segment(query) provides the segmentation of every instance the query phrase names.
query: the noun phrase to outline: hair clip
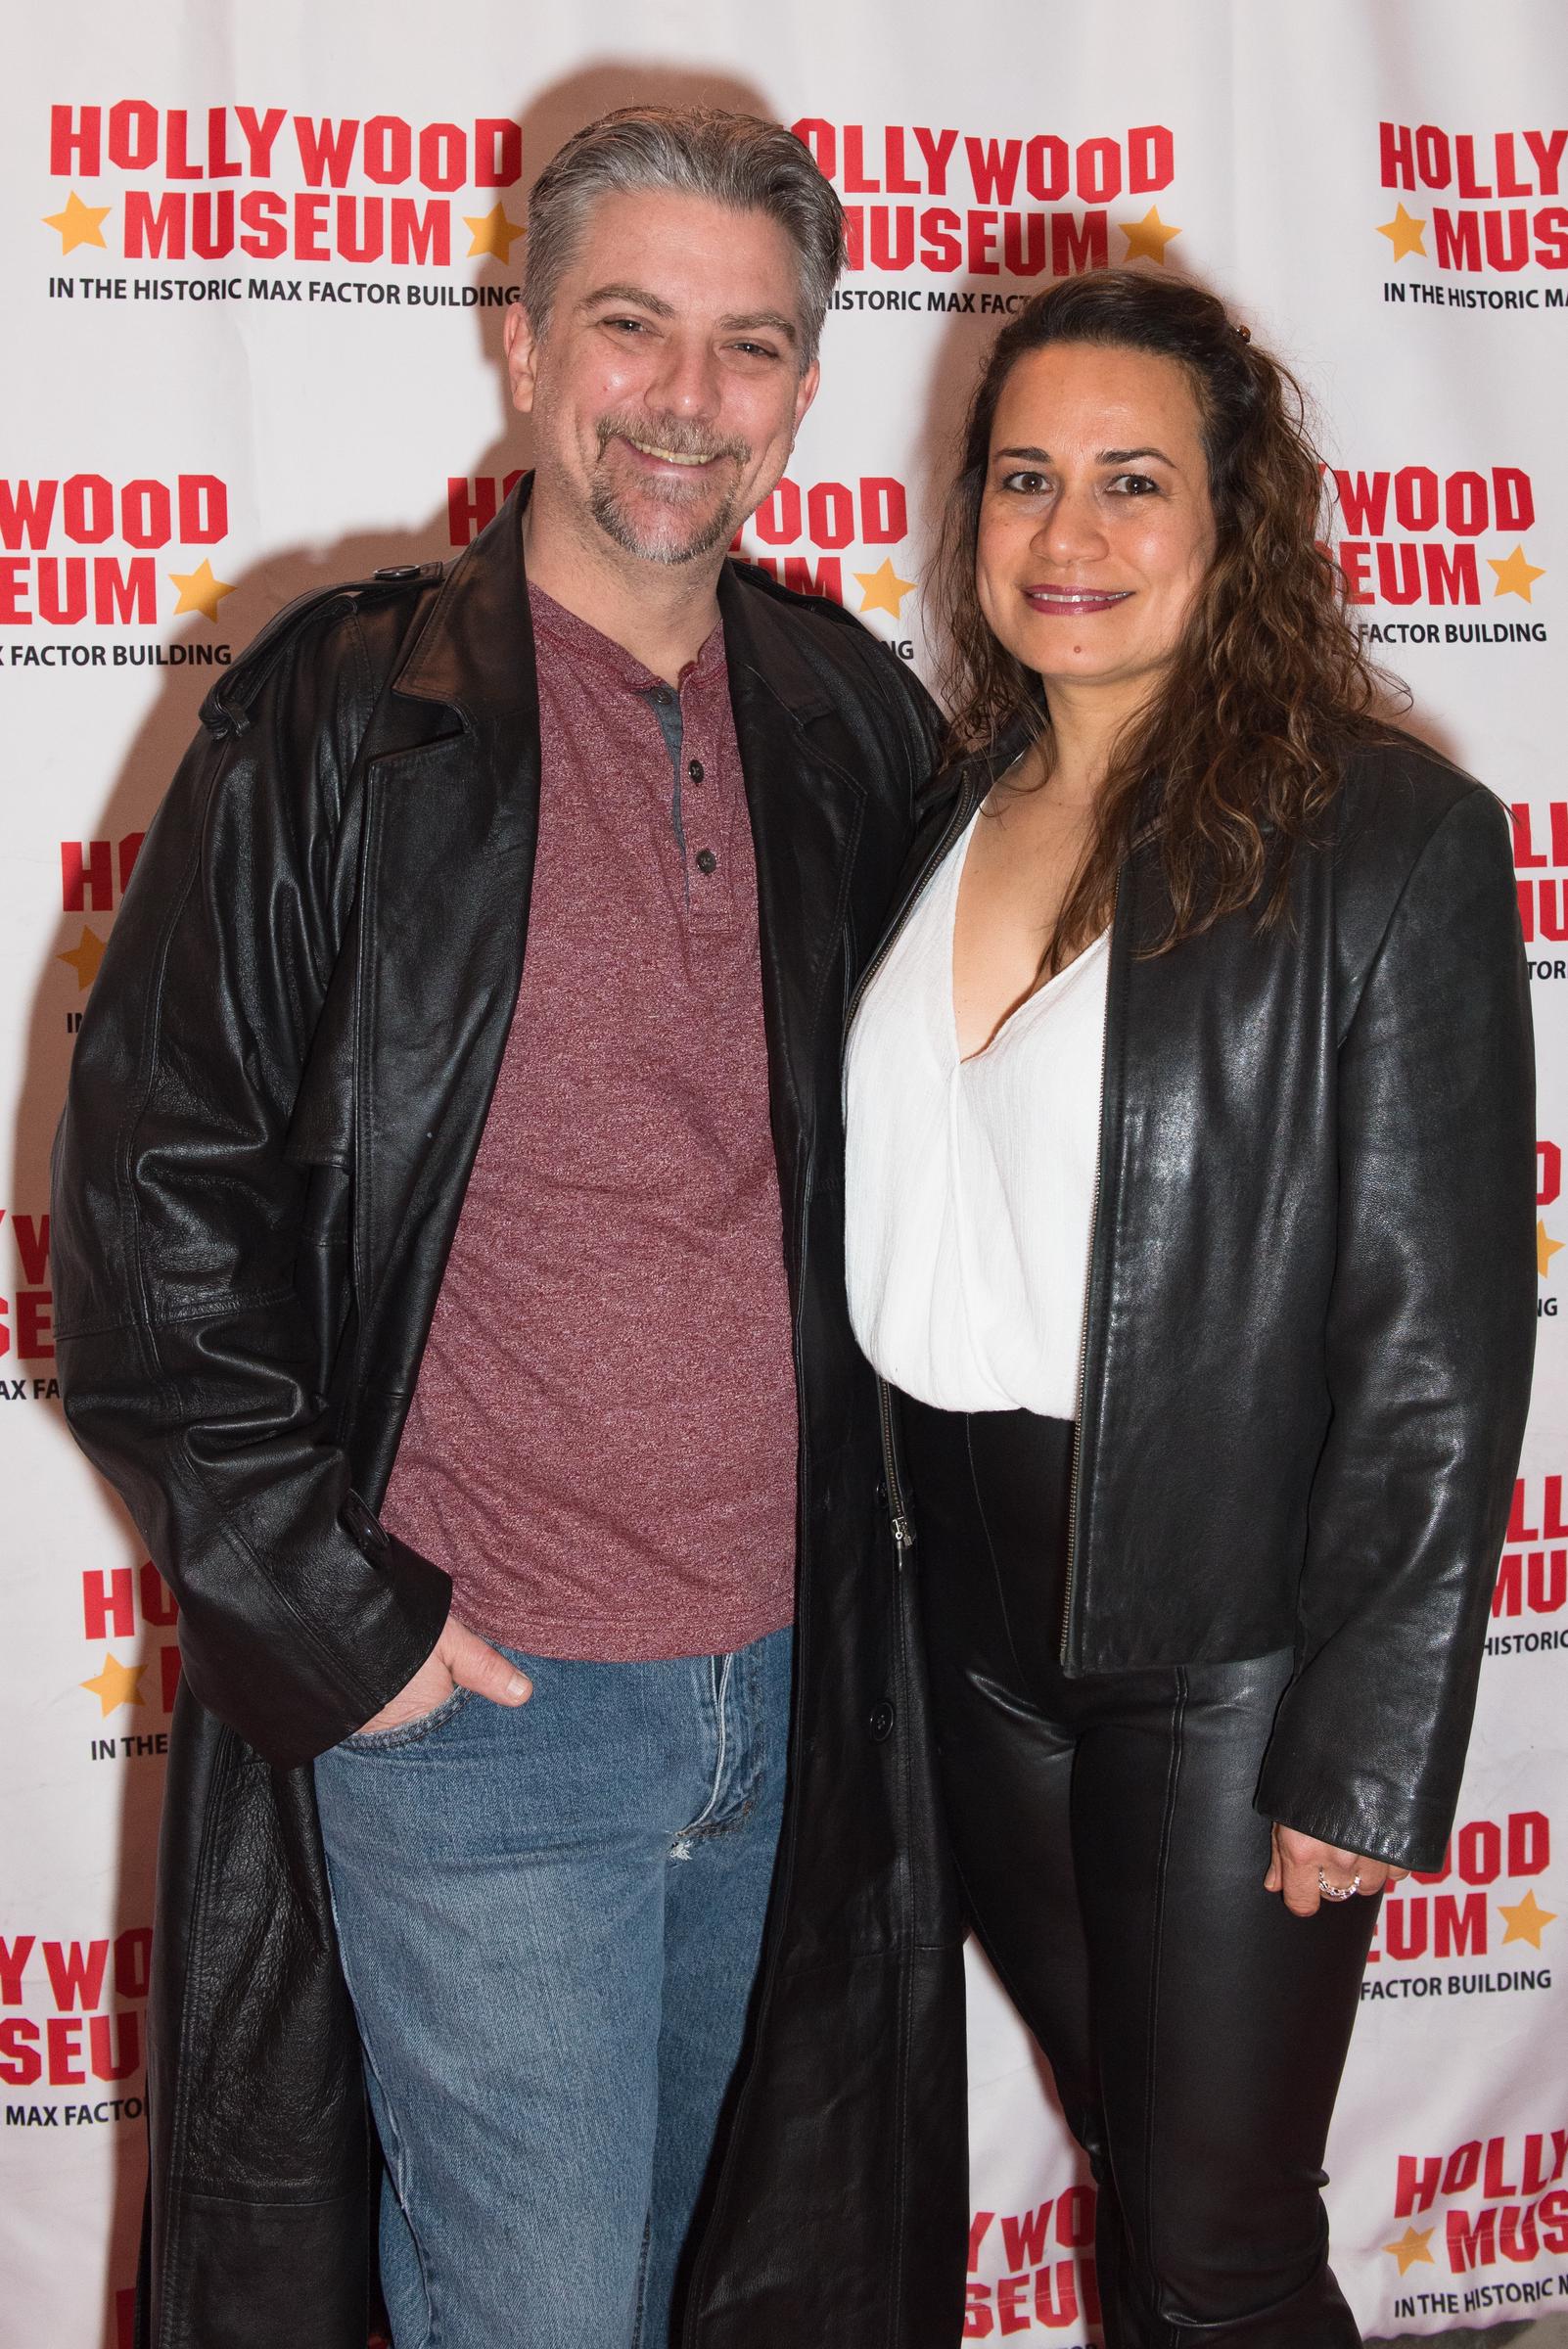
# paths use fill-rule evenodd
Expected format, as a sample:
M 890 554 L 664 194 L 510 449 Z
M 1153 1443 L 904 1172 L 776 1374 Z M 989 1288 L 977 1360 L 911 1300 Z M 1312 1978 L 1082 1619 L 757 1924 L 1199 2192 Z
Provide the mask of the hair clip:
M 1237 323 L 1232 325 L 1231 331 L 1244 343 L 1250 343 L 1252 338 L 1250 328 L 1244 324 Z

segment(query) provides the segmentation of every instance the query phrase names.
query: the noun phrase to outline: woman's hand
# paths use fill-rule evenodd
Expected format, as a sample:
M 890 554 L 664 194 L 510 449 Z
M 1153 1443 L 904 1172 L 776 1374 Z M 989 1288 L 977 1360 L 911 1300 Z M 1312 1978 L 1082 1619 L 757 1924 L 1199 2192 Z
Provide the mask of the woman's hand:
M 1272 1854 L 1264 1888 L 1282 1894 L 1285 1905 L 1295 1915 L 1313 1916 L 1323 1899 L 1348 1898 L 1352 1892 L 1368 1897 L 1379 1893 L 1386 1884 L 1404 1880 L 1409 1871 L 1367 1857 L 1354 1854 L 1277 1823 L 1272 1827 Z

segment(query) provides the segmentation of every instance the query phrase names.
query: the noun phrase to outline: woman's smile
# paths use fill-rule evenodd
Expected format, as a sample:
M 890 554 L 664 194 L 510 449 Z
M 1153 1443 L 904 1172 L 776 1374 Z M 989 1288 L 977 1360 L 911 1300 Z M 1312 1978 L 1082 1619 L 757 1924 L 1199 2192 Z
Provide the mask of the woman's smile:
M 1021 590 L 1024 600 L 1037 612 L 1044 616 L 1083 617 L 1110 611 L 1127 602 L 1135 590 L 1083 587 L 1048 583 L 1030 583 Z

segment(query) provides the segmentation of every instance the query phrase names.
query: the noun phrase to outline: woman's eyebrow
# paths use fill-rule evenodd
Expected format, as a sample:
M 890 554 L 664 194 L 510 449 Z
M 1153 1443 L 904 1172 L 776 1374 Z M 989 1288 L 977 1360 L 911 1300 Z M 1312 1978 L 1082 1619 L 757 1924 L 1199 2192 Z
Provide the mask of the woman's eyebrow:
M 1101 450 L 1096 461 L 1102 463 L 1126 463 L 1135 459 L 1152 457 L 1175 468 L 1175 461 L 1156 446 Z M 1021 459 L 1043 463 L 1050 462 L 1049 453 L 1042 448 L 1032 446 L 1013 446 L 992 451 L 992 459 Z

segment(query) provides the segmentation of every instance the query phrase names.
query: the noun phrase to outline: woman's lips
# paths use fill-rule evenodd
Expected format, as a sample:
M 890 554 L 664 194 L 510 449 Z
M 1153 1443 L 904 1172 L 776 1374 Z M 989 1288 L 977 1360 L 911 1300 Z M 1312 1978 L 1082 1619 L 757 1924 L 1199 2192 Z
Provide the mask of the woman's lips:
M 1127 600 L 1133 591 L 1061 587 L 1041 584 L 1027 586 L 1021 591 L 1031 607 L 1041 614 L 1078 618 L 1110 610 Z

